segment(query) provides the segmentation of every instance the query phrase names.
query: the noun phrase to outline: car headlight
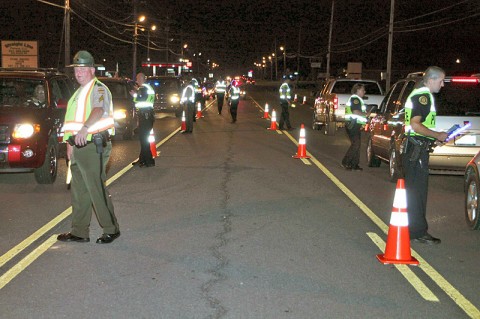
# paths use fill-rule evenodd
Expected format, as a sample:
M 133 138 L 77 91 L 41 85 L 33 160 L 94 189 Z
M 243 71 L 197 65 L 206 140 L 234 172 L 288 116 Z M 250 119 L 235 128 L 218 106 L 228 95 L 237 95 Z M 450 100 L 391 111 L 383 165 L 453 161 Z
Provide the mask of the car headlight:
M 26 123 L 22 124 L 16 124 L 15 126 L 12 134 L 13 138 L 29 138 L 34 134 L 39 132 L 40 130 L 40 125 L 38 124 L 33 124 Z
M 118 109 L 120 110 L 115 110 L 114 113 L 114 118 L 115 120 L 124 119 L 127 117 L 127 111 L 124 109 Z
M 172 95 L 170 98 L 170 102 L 173 103 L 177 103 L 181 100 L 180 99 L 178 95 Z

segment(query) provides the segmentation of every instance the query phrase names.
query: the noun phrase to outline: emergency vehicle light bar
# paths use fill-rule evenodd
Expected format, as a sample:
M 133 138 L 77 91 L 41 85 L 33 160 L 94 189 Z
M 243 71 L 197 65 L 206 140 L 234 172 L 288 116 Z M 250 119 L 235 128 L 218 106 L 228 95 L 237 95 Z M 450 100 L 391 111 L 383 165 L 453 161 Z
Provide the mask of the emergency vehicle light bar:
M 474 78 L 468 77 L 470 78 L 462 77 L 455 77 L 451 79 L 451 82 L 458 83 L 479 83 L 479 79 L 478 78 Z

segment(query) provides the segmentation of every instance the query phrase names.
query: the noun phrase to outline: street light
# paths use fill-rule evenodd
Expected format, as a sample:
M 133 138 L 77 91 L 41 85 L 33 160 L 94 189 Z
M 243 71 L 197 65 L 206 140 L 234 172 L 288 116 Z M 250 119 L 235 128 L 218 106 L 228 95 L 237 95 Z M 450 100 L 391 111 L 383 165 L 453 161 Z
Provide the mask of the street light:
M 284 46 L 280 46 L 280 50 L 283 51 L 283 74 L 285 77 L 286 73 L 286 48 Z
M 276 58 L 275 59 L 275 80 L 277 80 L 278 76 L 278 61 L 277 63 L 278 58 L 275 53 L 272 53 L 272 57 Z
M 270 66 L 271 72 L 270 71 L 271 75 L 271 80 L 273 80 L 273 67 L 272 56 L 268 56 L 268 58 L 270 62 Z
M 133 64 L 132 80 L 135 80 L 136 76 L 136 72 L 137 54 L 137 50 L 138 30 L 138 26 L 139 28 L 138 22 L 142 22 L 146 20 L 146 17 L 143 15 L 137 18 L 139 19 L 134 21 L 134 32 L 133 37 L 134 35 L 133 54 L 133 59 L 132 66 Z
M 150 31 L 155 31 L 156 29 L 156 25 L 152 25 L 150 29 L 147 32 L 147 61 L 150 62 Z

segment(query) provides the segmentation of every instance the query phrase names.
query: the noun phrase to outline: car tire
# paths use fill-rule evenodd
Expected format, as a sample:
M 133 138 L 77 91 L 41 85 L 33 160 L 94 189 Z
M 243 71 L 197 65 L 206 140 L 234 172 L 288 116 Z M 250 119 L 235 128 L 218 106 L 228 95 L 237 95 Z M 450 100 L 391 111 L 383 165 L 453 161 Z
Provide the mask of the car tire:
M 389 177 L 391 182 L 396 182 L 398 179 L 403 177 L 403 169 L 401 164 L 401 160 L 398 151 L 393 147 L 390 148 L 389 157 Z
M 131 140 L 133 136 L 133 130 L 132 126 L 130 126 L 126 128 L 126 130 L 123 135 L 123 140 Z
M 48 144 L 43 165 L 40 167 L 35 169 L 34 172 L 35 179 L 38 184 L 53 184 L 56 179 L 58 167 L 58 144 L 55 138 L 51 137 Z
M 476 230 L 480 229 L 479 198 L 480 200 L 480 182 L 479 177 L 477 173 L 474 169 L 469 169 L 466 174 L 465 195 L 465 219 L 467 224 L 472 230 Z
M 381 160 L 374 154 L 372 145 L 372 141 L 371 136 L 369 136 L 367 142 L 366 155 L 367 161 L 367 165 L 370 167 L 379 167 L 381 164 Z
M 322 127 L 323 126 L 317 123 L 315 114 L 313 115 L 312 124 L 312 129 L 315 130 L 321 130 Z
M 332 136 L 335 135 L 336 131 L 336 122 L 329 116 L 327 116 L 326 119 L 324 127 L 324 134 L 328 136 Z

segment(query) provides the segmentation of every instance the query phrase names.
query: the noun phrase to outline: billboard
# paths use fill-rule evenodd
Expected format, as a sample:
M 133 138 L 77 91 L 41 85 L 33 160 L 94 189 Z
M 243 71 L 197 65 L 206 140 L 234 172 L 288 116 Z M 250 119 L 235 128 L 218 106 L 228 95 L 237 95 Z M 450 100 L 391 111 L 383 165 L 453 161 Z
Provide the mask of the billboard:
M 1 61 L 1 66 L 7 68 L 38 68 L 38 41 L 5 41 L 1 40 L 1 54 L 2 58 Z

